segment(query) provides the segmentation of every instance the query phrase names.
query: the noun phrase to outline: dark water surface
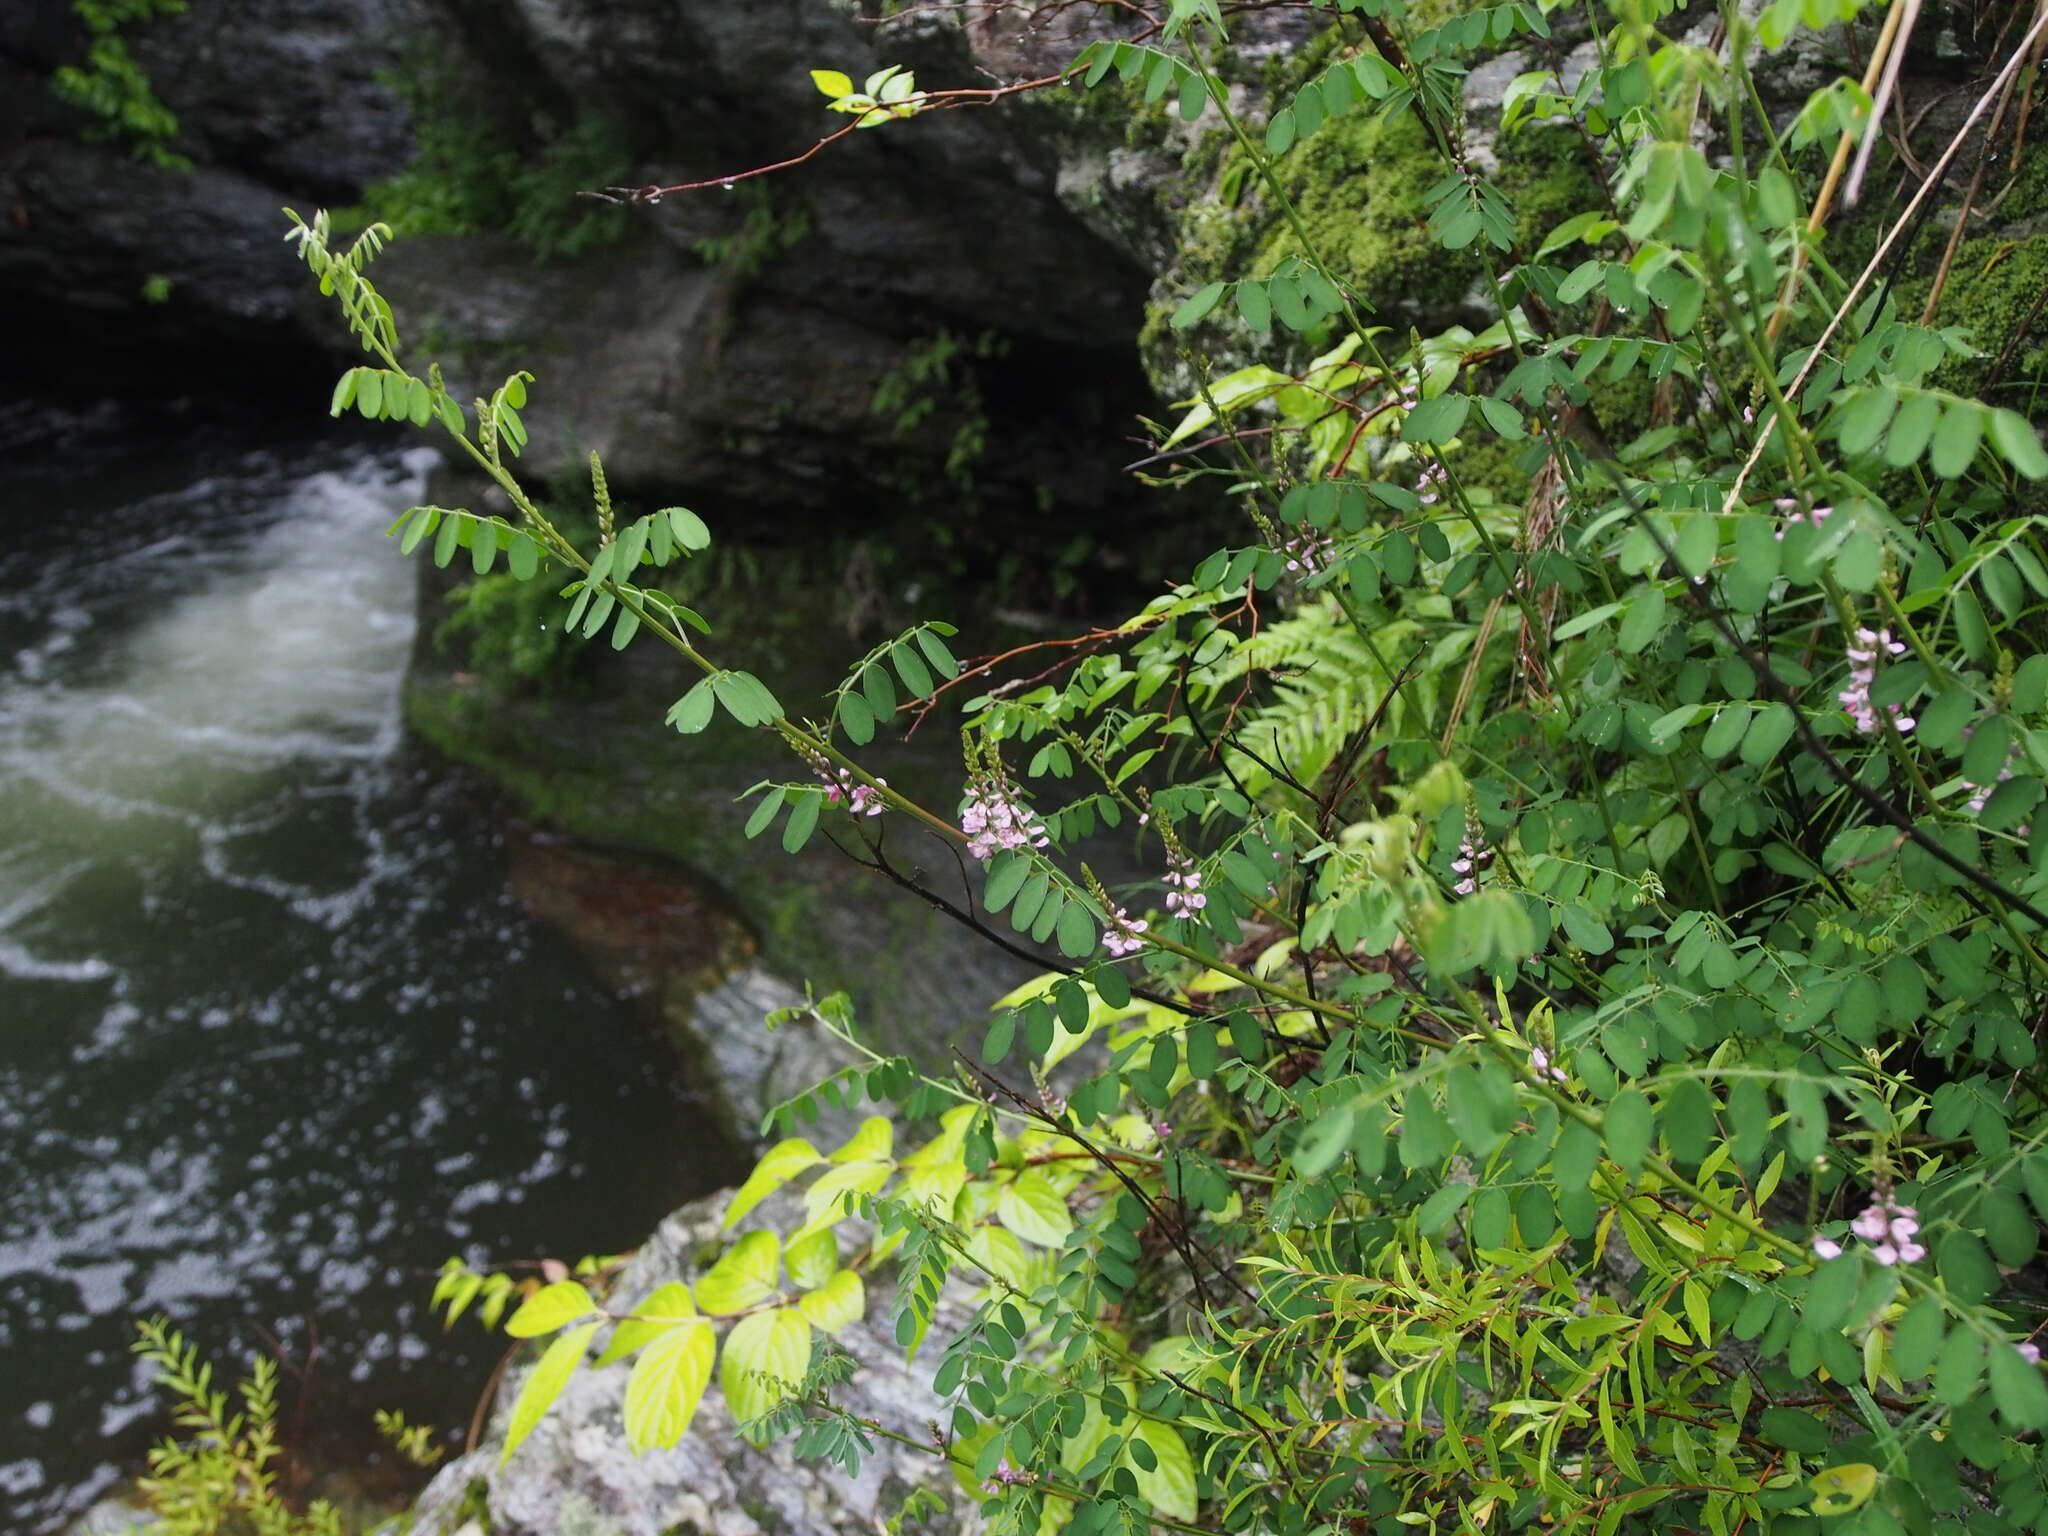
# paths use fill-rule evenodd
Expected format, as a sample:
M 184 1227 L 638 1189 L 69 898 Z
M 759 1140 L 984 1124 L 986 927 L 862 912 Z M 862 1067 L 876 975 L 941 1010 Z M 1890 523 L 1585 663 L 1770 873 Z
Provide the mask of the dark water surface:
M 484 1259 L 623 1249 L 724 1166 L 725 1149 L 691 1145 L 704 1123 L 643 1031 L 504 892 L 503 855 L 482 792 L 415 757 L 400 739 L 397 690 L 414 629 L 412 573 L 382 532 L 420 493 L 427 457 L 336 443 L 257 448 L 199 430 L 154 435 L 117 420 L 83 420 L 66 434 L 0 416 L 0 1033 L 0 1532 L 46 1532 L 135 1468 L 159 1410 L 126 1354 L 136 1317 L 162 1311 L 226 1366 L 273 1335 L 296 1361 L 318 1340 L 301 1434 L 331 1459 L 361 1459 L 371 1408 L 392 1405 L 444 1426 L 463 1422 L 499 1351 L 472 1326 L 445 1336 L 424 1309 L 434 1268 L 453 1251 Z

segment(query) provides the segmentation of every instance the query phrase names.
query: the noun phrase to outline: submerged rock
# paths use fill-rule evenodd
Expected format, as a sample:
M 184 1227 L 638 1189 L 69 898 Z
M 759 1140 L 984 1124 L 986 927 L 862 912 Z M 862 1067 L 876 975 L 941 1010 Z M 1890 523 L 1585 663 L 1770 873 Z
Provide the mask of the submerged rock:
M 627 1448 L 621 1407 L 631 1362 L 585 1370 L 505 1466 L 499 1464 L 505 1428 L 523 1371 L 505 1381 L 485 1442 L 438 1474 L 414 1508 L 418 1536 L 456 1536 L 468 1528 L 503 1536 L 875 1536 L 913 1488 L 929 1488 L 945 1506 L 929 1527 L 955 1533 L 975 1521 L 974 1505 L 938 1456 L 878 1437 L 855 1477 L 835 1465 L 796 1462 L 787 1440 L 757 1450 L 741 1439 L 719 1393 L 710 1393 L 678 1447 L 636 1456 Z M 862 1368 L 834 1397 L 847 1411 L 926 1445 L 941 1405 L 930 1388 L 940 1340 L 965 1319 L 965 1302 L 956 1291 L 943 1295 L 931 1342 L 915 1364 L 907 1364 L 886 1323 L 886 1282 L 870 1278 L 869 1315 L 835 1340 Z M 692 1279 L 713 1261 L 726 1238 L 719 1223 L 727 1192 L 685 1206 L 668 1218 L 619 1275 L 613 1294 L 627 1304 L 666 1282 Z M 791 1230 L 802 1221 L 799 1197 L 783 1193 L 765 1202 L 737 1230 Z

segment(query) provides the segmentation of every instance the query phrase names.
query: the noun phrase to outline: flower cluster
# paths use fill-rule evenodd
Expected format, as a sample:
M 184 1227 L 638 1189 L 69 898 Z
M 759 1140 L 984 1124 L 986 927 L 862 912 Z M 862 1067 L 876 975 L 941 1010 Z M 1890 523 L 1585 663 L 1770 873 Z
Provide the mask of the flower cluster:
M 1895 1204 L 1888 1195 L 1872 1202 L 1852 1223 L 1852 1232 L 1871 1245 L 1871 1257 L 1884 1266 L 1916 1262 L 1926 1257 L 1928 1251 L 1916 1239 L 1920 1228 L 1915 1208 Z M 1815 1253 L 1824 1260 L 1839 1257 L 1843 1251 L 1842 1243 L 1817 1235 L 1811 1242 Z
M 850 770 L 837 766 L 818 753 L 807 751 L 803 755 L 808 765 L 825 787 L 828 804 L 845 807 L 850 814 L 871 817 L 880 816 L 887 807 L 880 789 L 886 787 L 887 780 L 878 778 L 871 784 L 860 781 Z
M 1123 907 L 1116 907 L 1102 941 L 1105 949 L 1113 958 L 1126 958 L 1143 950 L 1147 945 L 1142 936 L 1149 926 L 1143 919 L 1131 919 Z
M 1433 505 L 1438 501 L 1447 479 L 1447 473 L 1441 461 L 1431 461 L 1421 472 L 1417 485 L 1418 498 L 1423 505 Z
M 1034 1474 L 1026 1470 L 1013 1468 L 1006 1458 L 1001 1461 L 983 1486 L 985 1492 L 991 1495 L 998 1493 L 1003 1487 L 1020 1484 L 1030 1484 L 1036 1481 Z
M 1781 526 L 1774 535 L 1775 539 L 1782 542 L 1788 526 L 1802 521 L 1819 530 L 1835 509 L 1831 506 L 1818 506 L 1805 513 L 1799 512 L 1797 500 L 1790 498 L 1779 498 L 1772 504 L 1781 517 Z
M 1462 896 L 1474 894 L 1477 889 L 1478 872 L 1491 856 L 1490 851 L 1484 846 L 1478 826 L 1468 817 L 1458 856 L 1451 864 L 1451 869 L 1459 877 L 1453 888 L 1455 894 Z
M 968 850 L 975 858 L 985 862 L 1004 849 L 1043 848 L 1049 845 L 1049 837 L 1030 809 L 1018 803 L 1001 787 L 993 784 L 980 784 L 972 789 L 961 811 L 961 828 L 968 836 Z
M 1334 545 L 1330 537 L 1310 532 L 1301 532 L 1282 541 L 1279 548 L 1285 558 L 1285 568 L 1288 573 L 1297 576 L 1314 573 L 1324 568 Z
M 1904 654 L 1907 646 L 1892 639 L 1888 628 L 1873 630 L 1867 627 L 1858 627 L 1853 644 L 1847 648 L 1846 655 L 1850 665 L 1848 683 L 1837 696 L 1860 733 L 1870 734 L 1876 731 L 1880 715 L 1870 699 L 1870 690 L 1875 681 L 1877 663 L 1882 658 Z M 1893 727 L 1902 734 L 1910 732 L 1916 723 L 1913 718 L 1902 714 L 1897 704 L 1886 705 Z
M 1169 868 L 1163 880 L 1169 888 L 1165 900 L 1167 911 L 1174 916 L 1192 917 L 1206 906 L 1208 898 L 1200 889 L 1202 877 L 1190 858 L 1184 853 L 1169 854 Z
M 1532 1069 L 1539 1078 L 1545 1078 L 1558 1083 L 1568 1082 L 1568 1075 L 1563 1068 L 1554 1063 L 1548 1051 L 1541 1045 L 1531 1047 L 1530 1064 Z

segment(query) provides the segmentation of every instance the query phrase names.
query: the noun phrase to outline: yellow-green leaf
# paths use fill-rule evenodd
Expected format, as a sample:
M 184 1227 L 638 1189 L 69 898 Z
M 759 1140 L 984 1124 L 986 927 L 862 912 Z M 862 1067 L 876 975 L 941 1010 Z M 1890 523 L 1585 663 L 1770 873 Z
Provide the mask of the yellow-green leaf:
M 506 1331 L 514 1337 L 529 1338 L 542 1336 L 588 1316 L 598 1309 L 584 1286 L 572 1281 L 562 1281 L 545 1287 L 527 1298 L 506 1324 Z
M 834 1163 L 887 1159 L 893 1148 L 893 1127 L 890 1120 L 881 1116 L 871 1116 L 865 1120 L 854 1134 L 831 1155 Z
M 1877 1485 L 1879 1473 L 1872 1464 L 1856 1463 L 1829 1468 L 1817 1473 L 1809 1482 L 1814 1494 L 1811 1513 L 1821 1516 L 1834 1516 L 1853 1512 L 1869 1500 Z
M 778 1143 L 763 1154 L 752 1173 L 735 1194 L 727 1208 L 723 1223 L 728 1230 L 764 1199 L 796 1173 L 823 1160 L 811 1143 L 803 1138 L 793 1138 Z M 708 693 L 705 700 L 707 712 L 711 701 Z
M 635 1366 L 625 1391 L 623 1411 L 629 1446 L 637 1455 L 650 1448 L 672 1448 L 687 1430 L 711 1378 L 716 1352 L 712 1326 L 705 1320 L 674 1325 L 648 1345 Z
M 780 1239 L 772 1232 L 752 1232 L 741 1237 L 694 1286 L 697 1304 L 706 1312 L 721 1315 L 741 1312 L 775 1295 L 780 1259 Z
M 590 1341 L 600 1324 L 593 1322 L 571 1330 L 554 1340 L 528 1375 L 514 1406 L 501 1459 L 501 1466 L 505 1464 L 565 1389 L 579 1366 Z
M 853 91 L 853 84 L 849 76 L 842 72 L 833 70 L 812 70 L 809 75 L 821 93 L 835 100 L 851 95 Z
M 996 1214 L 1005 1227 L 1026 1241 L 1043 1247 L 1056 1248 L 1062 1245 L 1073 1228 L 1073 1220 L 1064 1199 L 1042 1172 L 1034 1169 L 1024 1172 L 1002 1190 L 998 1198 Z
M 864 1286 L 858 1274 L 848 1269 L 837 1269 L 817 1288 L 806 1292 L 798 1298 L 797 1308 L 814 1326 L 827 1333 L 837 1333 L 864 1316 L 866 1302 Z
M 832 1229 L 826 1228 L 789 1242 L 784 1254 L 784 1263 L 793 1282 L 807 1291 L 822 1285 L 838 1268 L 839 1257 L 837 1237 Z
M 735 1419 L 743 1423 L 759 1418 L 794 1394 L 808 1371 L 812 1324 L 794 1309 L 780 1308 L 750 1315 L 735 1325 L 726 1340 L 718 1379 Z

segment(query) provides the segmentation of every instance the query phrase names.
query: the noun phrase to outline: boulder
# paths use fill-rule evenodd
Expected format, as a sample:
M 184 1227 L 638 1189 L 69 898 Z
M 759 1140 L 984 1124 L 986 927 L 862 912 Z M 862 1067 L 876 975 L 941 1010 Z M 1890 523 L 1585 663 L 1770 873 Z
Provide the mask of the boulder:
M 835 1465 L 796 1461 L 786 1440 L 756 1450 L 738 1435 L 720 1394 L 709 1393 L 680 1445 L 636 1456 L 627 1448 L 621 1407 L 631 1362 L 580 1371 L 564 1395 L 506 1464 L 499 1465 L 505 1429 L 524 1371 L 511 1373 L 500 1392 L 489 1433 L 478 1449 L 444 1468 L 416 1502 L 414 1530 L 421 1536 L 455 1536 L 470 1530 L 501 1536 L 874 1536 L 915 1488 L 930 1488 L 945 1504 L 928 1529 L 955 1532 L 976 1522 L 974 1505 L 936 1454 L 880 1438 L 853 1477 Z M 847 1411 L 925 1445 L 942 1406 L 930 1387 L 941 1341 L 966 1320 L 968 1302 L 958 1290 L 943 1294 L 931 1341 L 915 1363 L 907 1363 L 886 1322 L 887 1283 L 870 1278 L 869 1318 L 846 1329 L 834 1342 L 861 1364 L 859 1372 L 833 1395 Z M 612 1292 L 624 1304 L 664 1283 L 691 1279 L 712 1261 L 726 1240 L 719 1220 L 730 1191 L 685 1206 L 667 1219 L 620 1273 Z M 737 1230 L 791 1230 L 802 1221 L 800 1199 L 785 1192 L 763 1203 Z
M 315 335 L 305 318 L 303 270 L 283 241 L 280 207 L 355 201 L 370 182 L 397 172 L 411 151 L 410 115 L 384 78 L 395 65 L 400 40 L 420 24 L 427 0 L 191 0 L 184 13 L 126 26 L 121 40 L 179 126 L 170 148 L 191 162 L 189 171 L 150 164 L 121 143 L 96 141 L 97 123 L 49 92 L 51 71 L 83 59 L 90 39 L 65 0 L 18 0 L 0 15 L 0 232 L 0 323 L 9 333 L 11 367 L 0 392 L 44 394 L 184 394 L 186 378 L 214 387 L 238 377 L 264 388 L 279 374 L 306 376 L 316 359 Z

